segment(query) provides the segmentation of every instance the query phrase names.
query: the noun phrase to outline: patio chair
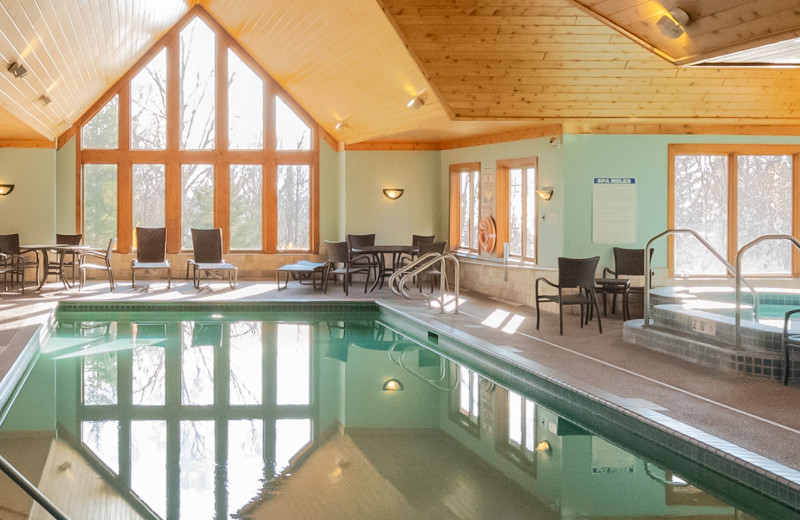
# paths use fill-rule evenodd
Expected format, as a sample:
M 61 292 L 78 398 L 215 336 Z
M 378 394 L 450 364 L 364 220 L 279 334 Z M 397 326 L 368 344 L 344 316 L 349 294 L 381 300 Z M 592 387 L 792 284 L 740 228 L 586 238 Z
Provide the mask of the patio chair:
M 339 275 L 343 276 L 343 290 L 347 296 L 349 293 L 349 287 L 352 274 L 362 273 L 366 273 L 365 293 L 369 285 L 370 275 L 372 269 L 371 265 L 360 263 L 353 263 L 346 242 L 333 242 L 325 241 L 326 250 L 328 255 L 328 261 L 330 266 L 327 273 L 324 277 L 324 282 L 323 291 L 327 292 L 327 286 L 328 276 L 332 274 L 336 277 Z
M 74 285 L 76 278 L 76 271 L 79 271 L 81 263 L 80 253 L 72 252 L 68 252 L 59 254 L 55 261 L 51 261 L 48 267 L 48 272 L 58 272 L 62 269 L 69 267 L 71 268 L 71 275 L 72 285 Z M 80 245 L 82 240 L 82 234 L 62 234 L 56 233 L 56 243 L 63 245 Z
M 607 278 L 610 274 L 616 279 L 637 276 L 644 277 L 644 249 L 632 249 L 613 247 L 614 259 L 614 269 L 607 267 L 603 269 L 603 278 Z M 630 310 L 628 304 L 628 298 L 630 294 L 644 294 L 644 287 L 640 285 L 626 287 L 622 286 L 608 286 L 596 291 L 598 294 L 602 294 L 605 314 L 606 308 L 606 296 L 610 294 L 612 305 L 612 314 L 616 312 L 616 299 L 617 295 L 622 296 L 623 306 L 623 318 L 626 320 L 630 319 Z M 651 261 L 654 250 L 651 248 L 649 252 Z
M 412 234 L 412 239 L 411 243 L 414 248 L 419 248 L 420 243 L 430 243 L 435 241 L 435 235 L 420 235 Z M 417 256 L 416 253 L 412 254 L 402 253 L 397 260 L 397 265 L 404 265 L 412 260 Z
M 4 277 L 10 274 L 12 279 L 12 287 L 14 278 L 24 286 L 24 270 L 28 268 L 35 268 L 36 274 L 35 280 L 38 282 L 40 274 L 39 257 L 37 251 L 24 251 L 20 249 L 19 234 L 15 233 L 16 234 L 0 235 L 0 253 L 10 256 L 18 256 L 23 260 L 15 259 L 12 263 L 16 269 L 4 275 Z M 27 253 L 34 253 L 34 257 L 26 256 Z
M 4 253 L 0 253 L 0 275 L 3 275 L 4 290 L 8 291 L 9 284 L 8 283 L 10 278 L 11 282 L 11 286 L 13 290 L 15 278 L 22 280 L 20 285 L 22 294 L 24 294 L 24 275 L 25 271 L 24 266 L 24 260 L 22 256 L 18 255 L 13 255 Z
M 593 307 L 597 312 L 598 325 L 600 333 L 602 333 L 602 325 L 595 290 L 595 273 L 599 261 L 599 257 L 580 259 L 558 257 L 558 283 L 555 284 L 542 277 L 535 279 L 535 293 L 537 320 L 536 327 L 538 331 L 541 317 L 540 302 L 553 302 L 558 304 L 559 310 L 560 334 L 563 335 L 563 307 L 567 305 L 580 305 L 580 326 L 583 327 L 585 319 L 588 323 L 589 310 Z M 556 294 L 540 294 L 540 281 L 558 290 Z M 584 315 L 584 305 L 587 309 Z M 565 294 L 565 289 L 570 291 Z
M 438 265 L 434 264 L 420 272 L 418 275 L 417 282 L 421 293 L 425 278 L 430 278 L 431 282 L 431 292 L 434 292 L 435 288 L 434 282 L 441 277 L 441 272 Z M 447 245 L 447 241 L 433 242 L 423 242 L 425 241 L 419 243 L 419 258 L 422 258 L 426 254 L 434 252 L 440 254 L 444 253 Z
M 83 253 L 79 266 L 80 274 L 80 278 L 79 291 L 82 291 L 85 284 L 87 270 L 96 271 L 103 271 L 107 272 L 111 291 L 113 292 L 115 288 L 111 264 L 111 260 L 113 249 L 113 245 L 116 238 L 110 239 L 106 251 L 90 251 Z M 96 258 L 104 260 L 102 264 L 98 263 L 88 262 L 86 258 Z
M 199 229 L 191 228 L 194 258 L 187 261 L 187 279 L 189 275 L 190 268 L 192 268 L 192 276 L 194 287 L 199 289 L 199 273 L 213 271 L 217 274 L 224 271 L 228 273 L 229 286 L 234 289 L 238 280 L 238 268 L 232 264 L 225 261 L 223 257 L 222 232 L 221 228 L 205 229 Z
M 349 259 L 351 274 L 354 269 L 361 271 L 362 268 L 367 267 L 371 270 L 375 270 L 376 281 L 380 274 L 380 266 L 377 264 L 380 257 L 378 254 L 368 254 L 352 253 L 354 248 L 370 247 L 375 245 L 375 234 L 348 234 L 346 238 L 347 249 L 350 260 Z M 365 286 L 365 293 L 367 289 Z
M 171 288 L 171 266 L 169 260 L 165 258 L 166 254 L 166 228 L 154 228 L 136 227 L 137 253 L 137 258 L 132 260 L 131 267 L 132 288 L 135 288 L 136 271 L 149 269 L 156 270 L 166 270 L 168 278 L 168 289 Z

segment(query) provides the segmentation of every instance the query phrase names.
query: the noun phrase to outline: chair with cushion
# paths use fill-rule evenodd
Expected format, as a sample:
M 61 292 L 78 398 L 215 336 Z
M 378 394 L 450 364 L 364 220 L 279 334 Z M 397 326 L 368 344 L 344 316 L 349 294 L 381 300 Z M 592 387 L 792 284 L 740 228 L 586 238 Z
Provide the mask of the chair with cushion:
M 349 287 L 352 274 L 362 273 L 366 274 L 365 293 L 369 285 L 371 266 L 367 264 L 354 264 L 351 260 L 351 256 L 346 242 L 333 242 L 325 241 L 326 250 L 328 255 L 329 268 L 327 273 L 324 277 L 325 280 L 323 288 L 326 293 L 327 289 L 327 280 L 329 275 L 339 276 L 343 276 L 343 288 L 346 295 L 349 294 Z
M 9 273 L 5 273 L 11 275 L 12 285 L 15 279 L 24 285 L 24 270 L 28 268 L 34 268 L 36 272 L 35 280 L 38 284 L 40 278 L 39 263 L 39 257 L 37 251 L 24 251 L 20 249 L 19 234 L 0 235 L 0 253 L 9 257 L 20 257 L 14 259 L 12 263 L 15 268 Z M 33 252 L 33 257 L 27 254 Z
M 131 269 L 132 287 L 135 288 L 136 272 L 142 270 L 166 270 L 168 278 L 168 290 L 171 286 L 171 275 L 170 271 L 171 267 L 169 260 L 166 259 L 166 228 L 152 228 L 136 227 L 137 258 L 132 260 Z
M 603 269 L 603 278 L 608 278 L 610 274 L 615 279 L 635 277 L 644 277 L 644 249 L 632 249 L 613 247 L 614 259 L 614 270 L 607 267 Z M 623 318 L 626 320 L 630 319 L 630 310 L 628 304 L 628 296 L 631 294 L 644 294 L 644 289 L 643 285 L 630 286 L 627 287 L 620 285 L 618 286 L 609 286 L 597 292 L 603 295 L 604 313 L 606 309 L 606 296 L 611 294 L 612 300 L 612 313 L 616 313 L 616 299 L 617 295 L 622 296 L 623 306 Z M 651 261 L 654 250 L 651 248 L 649 252 Z
M 552 302 L 558 304 L 559 310 L 560 334 L 563 335 L 563 307 L 569 305 L 580 305 L 580 324 L 581 328 L 588 317 L 592 308 L 597 312 L 599 330 L 602 334 L 602 325 L 595 290 L 595 273 L 599 261 L 599 257 L 580 259 L 558 257 L 558 283 L 554 284 L 545 278 L 537 278 L 535 282 L 535 293 L 537 318 L 536 327 L 538 331 L 540 322 L 540 302 Z M 540 294 L 540 281 L 558 290 L 556 294 Z
M 187 261 L 187 279 L 191 267 L 192 269 L 194 287 L 199 289 L 199 273 L 212 271 L 216 273 L 227 272 L 229 285 L 231 288 L 235 288 L 238 277 L 238 268 L 232 264 L 225 261 L 223 257 L 222 232 L 221 228 L 207 229 L 199 229 L 191 228 L 194 258 Z
M 441 273 L 439 264 L 435 264 L 428 267 L 419 273 L 418 274 L 418 284 L 421 293 L 425 278 L 430 278 L 431 288 L 431 292 L 435 291 L 435 286 L 434 282 L 441 276 Z M 425 241 L 419 243 L 419 254 L 418 258 L 422 258 L 427 254 L 432 253 L 443 254 L 445 251 L 447 243 L 446 241 L 434 242 L 423 242 Z
M 62 253 L 58 254 L 57 261 L 51 261 L 50 263 L 55 265 L 48 266 L 48 272 L 58 272 L 62 269 L 69 267 L 71 268 L 71 278 L 73 286 L 76 279 L 76 271 L 80 270 L 81 261 L 80 254 L 73 252 Z M 82 234 L 64 234 L 56 233 L 56 243 L 62 245 L 80 245 L 82 240 Z
M 111 260 L 113 249 L 113 245 L 116 238 L 110 239 L 106 251 L 92 251 L 84 252 L 80 261 L 79 267 L 80 273 L 80 280 L 79 291 L 82 290 L 85 284 L 87 270 L 96 271 L 103 271 L 107 272 L 111 292 L 115 288 L 111 264 Z M 87 258 L 95 258 L 102 259 L 104 263 L 95 263 L 87 261 Z

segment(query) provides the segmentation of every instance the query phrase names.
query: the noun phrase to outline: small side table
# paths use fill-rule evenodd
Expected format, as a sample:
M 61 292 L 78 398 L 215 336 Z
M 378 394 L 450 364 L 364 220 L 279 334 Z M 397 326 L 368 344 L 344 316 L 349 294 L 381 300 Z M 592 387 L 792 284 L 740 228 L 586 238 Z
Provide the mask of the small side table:
M 628 303 L 628 295 L 630 288 L 630 279 L 620 278 L 595 278 L 596 285 L 595 292 L 603 295 L 603 307 L 604 317 L 607 317 L 607 301 L 606 296 L 611 294 L 614 298 L 618 294 L 622 296 L 623 316 L 624 321 L 630 319 Z

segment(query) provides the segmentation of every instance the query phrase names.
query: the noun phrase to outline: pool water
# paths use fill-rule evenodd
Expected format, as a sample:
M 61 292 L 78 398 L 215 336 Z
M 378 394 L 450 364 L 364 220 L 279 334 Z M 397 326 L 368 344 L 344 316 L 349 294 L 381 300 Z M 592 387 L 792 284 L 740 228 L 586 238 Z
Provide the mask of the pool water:
M 153 313 L 121 319 L 104 314 L 78 319 L 61 318 L 0 427 L 0 452 L 72 518 L 399 518 L 661 518 L 690 517 L 742 519 L 748 515 L 688 483 L 669 469 L 652 464 L 579 427 L 567 417 L 483 376 L 477 368 L 458 364 L 372 316 L 334 317 L 311 315 L 301 319 L 266 319 L 257 314 L 210 314 L 192 318 Z M 3 508 L 34 518 L 48 516 L 6 480 L 0 482 Z M 385 390 L 391 379 L 400 390 Z M 757 516 L 758 506 L 746 512 Z

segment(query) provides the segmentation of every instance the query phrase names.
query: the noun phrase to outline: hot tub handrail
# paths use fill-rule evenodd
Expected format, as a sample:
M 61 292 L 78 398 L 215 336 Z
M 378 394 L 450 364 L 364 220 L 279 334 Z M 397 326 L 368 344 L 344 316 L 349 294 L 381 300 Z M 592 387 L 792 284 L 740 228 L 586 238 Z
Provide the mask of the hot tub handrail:
M 735 333 L 735 347 L 737 350 L 741 349 L 741 283 L 748 283 L 742 278 L 741 271 L 741 264 L 743 253 L 747 250 L 761 242 L 767 240 L 787 240 L 796 247 L 800 251 L 800 240 L 791 235 L 785 234 L 768 234 L 756 238 L 739 249 L 736 259 L 736 284 Z M 757 317 L 757 309 L 755 314 Z
M 649 251 L 652 243 L 661 238 L 666 236 L 678 234 L 689 234 L 693 236 L 726 267 L 727 271 L 738 279 L 737 270 L 719 253 L 704 239 L 695 231 L 689 229 L 669 229 L 651 238 L 646 244 L 645 251 Z M 650 272 L 650 255 L 645 254 L 644 267 L 645 274 L 643 303 L 644 319 L 644 327 L 649 326 L 649 306 L 651 283 L 651 277 L 646 274 Z M 754 317 L 758 316 L 758 297 L 754 288 L 744 280 L 743 282 L 753 294 L 753 309 Z M 738 307 L 738 282 L 737 284 L 737 309 Z

